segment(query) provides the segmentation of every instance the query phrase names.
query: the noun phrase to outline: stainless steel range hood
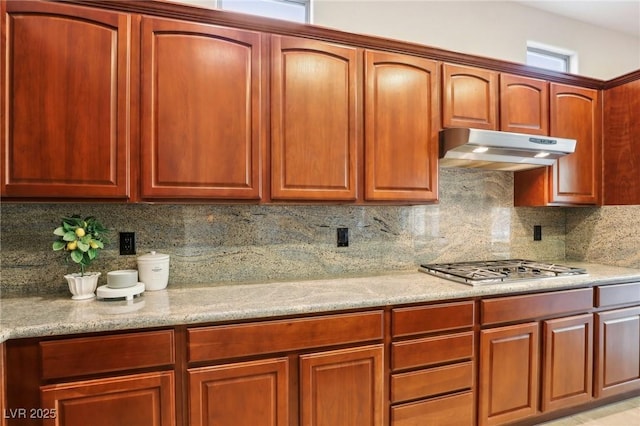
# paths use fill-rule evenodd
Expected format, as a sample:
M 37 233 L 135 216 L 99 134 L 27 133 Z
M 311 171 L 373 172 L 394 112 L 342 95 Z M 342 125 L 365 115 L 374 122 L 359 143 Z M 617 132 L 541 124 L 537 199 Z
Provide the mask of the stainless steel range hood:
M 474 168 L 509 171 L 517 171 L 552 165 L 559 158 L 575 151 L 576 140 L 553 137 L 542 136 L 467 128 L 451 128 L 440 131 L 440 165 L 446 167 L 453 167 Z

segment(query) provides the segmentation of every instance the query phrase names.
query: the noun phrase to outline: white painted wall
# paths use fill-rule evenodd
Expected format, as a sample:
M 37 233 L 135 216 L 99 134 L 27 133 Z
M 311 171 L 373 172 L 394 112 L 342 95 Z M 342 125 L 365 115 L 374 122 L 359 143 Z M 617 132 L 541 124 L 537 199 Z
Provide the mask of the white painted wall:
M 439 48 L 525 64 L 526 45 L 527 39 L 564 48 L 577 52 L 579 64 L 578 74 L 606 80 L 640 69 L 640 39 L 618 32 L 598 27 L 509 1 L 366 0 L 312 0 L 314 24 L 355 33 L 374 35 L 418 43 Z
M 372 35 L 418 43 L 448 50 L 525 64 L 526 44 L 527 40 L 564 48 L 577 52 L 579 65 L 577 74 L 607 80 L 640 69 L 640 40 L 620 32 L 605 29 L 526 6 L 510 0 L 492 1 L 479 0 L 471 1 L 443 0 L 312 0 L 312 22 L 317 25 L 355 33 Z M 217 0 L 169 0 L 204 7 L 214 8 Z

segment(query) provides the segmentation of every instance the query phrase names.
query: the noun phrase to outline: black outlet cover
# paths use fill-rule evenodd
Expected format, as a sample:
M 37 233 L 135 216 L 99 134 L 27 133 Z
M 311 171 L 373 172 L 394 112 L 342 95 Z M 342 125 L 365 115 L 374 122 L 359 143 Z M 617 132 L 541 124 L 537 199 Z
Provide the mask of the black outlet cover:
M 340 247 L 346 247 L 349 245 L 349 241 L 348 228 L 337 228 L 337 246 Z
M 136 255 L 136 249 L 135 232 L 120 232 L 120 238 L 119 243 L 120 255 Z

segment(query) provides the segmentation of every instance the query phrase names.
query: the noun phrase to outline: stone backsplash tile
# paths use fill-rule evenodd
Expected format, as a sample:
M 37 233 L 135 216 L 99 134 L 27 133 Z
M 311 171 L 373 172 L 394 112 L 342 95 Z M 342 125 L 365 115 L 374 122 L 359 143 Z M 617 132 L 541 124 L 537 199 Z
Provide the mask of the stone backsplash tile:
M 567 209 L 566 241 L 567 249 L 566 258 L 627 267 L 640 268 L 640 206 L 607 206 L 599 208 L 573 208 Z
M 560 259 L 565 255 L 565 210 L 554 208 L 530 209 L 512 208 L 513 178 L 512 173 L 457 169 L 440 169 L 440 200 L 438 204 L 411 206 L 292 205 L 94 204 L 45 204 L 3 203 L 1 210 L 0 290 L 3 296 L 31 294 L 68 294 L 63 275 L 78 269 L 65 263 L 59 253 L 51 252 L 52 232 L 62 216 L 73 214 L 97 216 L 112 230 L 111 242 L 90 269 L 104 272 L 99 285 L 106 283 L 106 271 L 136 267 L 136 256 L 120 256 L 118 252 L 118 231 L 135 231 L 138 255 L 154 250 L 171 255 L 170 285 L 208 284 L 320 278 L 415 270 L 419 263 L 522 257 L 537 259 Z M 336 231 L 337 227 L 349 227 L 350 246 L 346 248 L 336 248 Z M 532 241 L 533 224 L 543 225 L 543 241 Z

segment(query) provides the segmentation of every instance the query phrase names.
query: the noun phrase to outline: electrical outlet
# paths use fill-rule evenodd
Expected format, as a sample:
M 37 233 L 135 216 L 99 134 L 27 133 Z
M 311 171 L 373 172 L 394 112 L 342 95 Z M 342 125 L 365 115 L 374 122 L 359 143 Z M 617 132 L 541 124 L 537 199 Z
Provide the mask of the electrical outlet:
M 135 232 L 119 232 L 120 238 L 119 243 L 120 255 L 136 255 L 136 249 Z
M 349 245 L 349 241 L 348 228 L 337 228 L 337 246 L 340 247 L 346 247 Z
M 534 225 L 533 234 L 533 240 L 536 241 L 541 241 L 542 239 L 542 230 L 541 225 Z

